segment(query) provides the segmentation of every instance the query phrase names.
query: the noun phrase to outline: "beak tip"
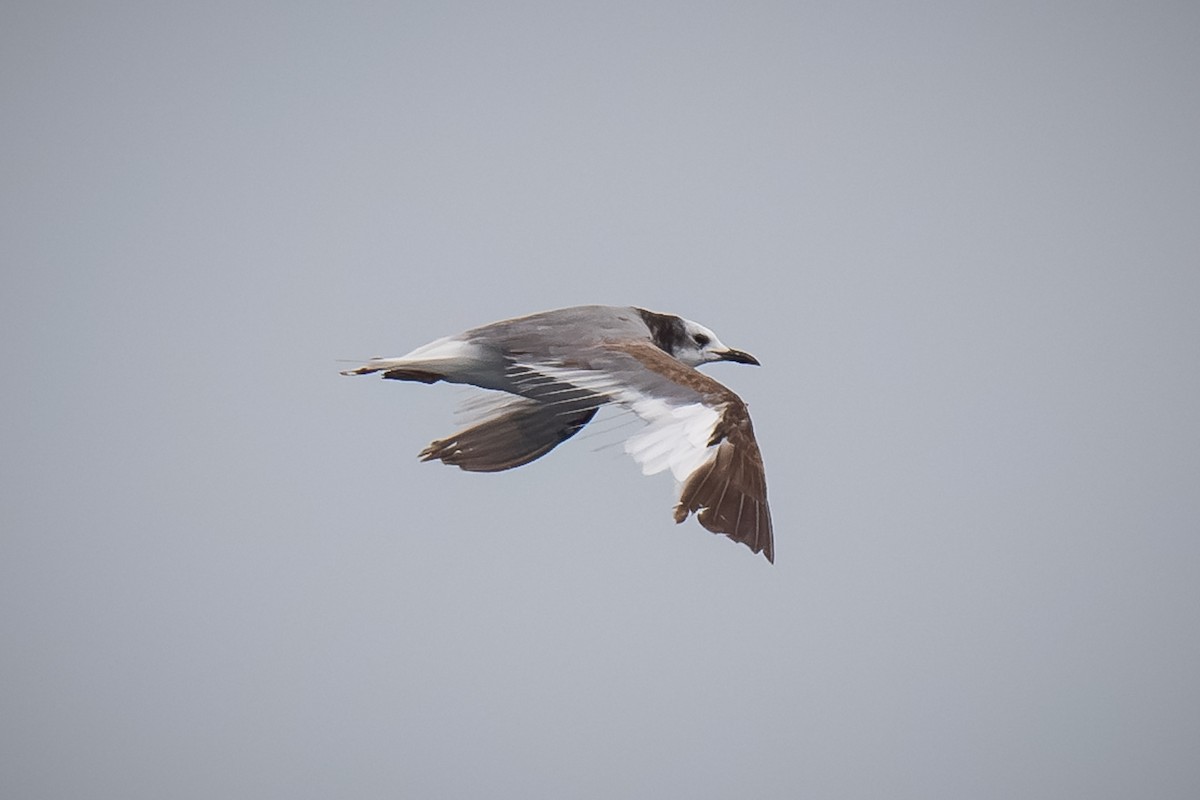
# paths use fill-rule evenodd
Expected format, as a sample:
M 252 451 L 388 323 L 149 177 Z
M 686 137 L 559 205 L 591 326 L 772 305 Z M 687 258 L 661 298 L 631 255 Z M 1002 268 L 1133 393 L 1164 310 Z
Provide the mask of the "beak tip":
M 757 366 L 761 366 L 759 360 L 750 354 L 741 350 L 729 349 L 722 354 L 722 359 L 729 361 Z

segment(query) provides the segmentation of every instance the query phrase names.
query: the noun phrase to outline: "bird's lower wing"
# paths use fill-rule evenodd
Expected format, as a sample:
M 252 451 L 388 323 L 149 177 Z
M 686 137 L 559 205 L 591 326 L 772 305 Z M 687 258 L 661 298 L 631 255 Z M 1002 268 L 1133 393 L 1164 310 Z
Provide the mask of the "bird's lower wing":
M 518 398 L 496 406 L 485 418 L 447 438 L 432 442 L 419 456 L 424 461 L 437 459 L 467 471 L 480 472 L 498 472 L 524 465 L 544 455 L 574 435 L 593 418 L 598 407 L 594 404 L 566 407 L 523 398 Z

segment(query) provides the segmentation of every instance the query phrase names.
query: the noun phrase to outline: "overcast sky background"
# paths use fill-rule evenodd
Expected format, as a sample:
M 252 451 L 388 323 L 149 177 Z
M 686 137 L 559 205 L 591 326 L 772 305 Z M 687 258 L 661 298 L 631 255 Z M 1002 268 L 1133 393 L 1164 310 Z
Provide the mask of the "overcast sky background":
M 730 798 L 1197 798 L 1200 790 L 1200 5 L 1193 3 L 6 3 L 0 13 L 0 352 L 6 373 L 0 418 L 0 794 L 7 798 L 654 797 Z M 619 446 L 622 429 L 576 439 L 535 464 L 501 475 L 473 475 L 415 458 L 427 441 L 453 432 L 460 389 L 338 377 L 345 360 L 399 354 L 436 337 L 516 314 L 587 302 L 640 305 L 697 319 L 764 364 L 707 368 L 749 402 L 767 465 L 778 564 L 689 523 L 673 525 L 670 477 L 643 478 Z

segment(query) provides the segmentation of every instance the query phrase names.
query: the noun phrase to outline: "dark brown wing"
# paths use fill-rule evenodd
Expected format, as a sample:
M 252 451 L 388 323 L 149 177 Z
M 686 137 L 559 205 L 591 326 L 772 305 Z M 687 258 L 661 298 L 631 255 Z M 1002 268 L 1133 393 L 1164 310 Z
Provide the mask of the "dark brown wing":
M 714 452 L 688 474 L 679 476 L 683 485 L 674 517 L 680 523 L 694 512 L 703 527 L 744 544 L 773 563 L 773 529 L 767 500 L 764 467 L 746 405 L 734 392 L 712 378 L 684 364 L 647 341 L 604 345 L 577 356 L 576 369 L 542 369 L 552 374 L 556 382 L 574 383 L 627 407 L 653 424 L 664 414 L 700 403 L 719 414 L 709 444 Z
M 466 471 L 481 472 L 498 472 L 524 465 L 544 455 L 574 435 L 593 418 L 597 410 L 596 406 L 567 408 L 526 399 L 519 399 L 501 406 L 497 413 L 445 439 L 432 442 L 420 455 L 422 461 L 437 459 Z
M 695 511 L 702 526 L 711 532 L 723 534 L 750 547 L 754 553 L 762 552 L 769 562 L 774 562 L 772 523 L 766 493 L 765 473 L 762 458 L 745 405 L 740 399 L 727 405 L 716 435 L 721 437 L 714 456 L 695 470 L 683 484 L 679 502 L 675 509 L 675 521 L 680 523 Z

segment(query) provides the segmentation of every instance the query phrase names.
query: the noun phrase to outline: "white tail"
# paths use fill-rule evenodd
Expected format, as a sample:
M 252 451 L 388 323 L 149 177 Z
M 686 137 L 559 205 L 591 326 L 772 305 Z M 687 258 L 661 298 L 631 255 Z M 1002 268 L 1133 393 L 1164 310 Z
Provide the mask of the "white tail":
M 447 379 L 453 382 L 456 377 L 471 370 L 478 363 L 480 354 L 478 346 L 460 339 L 446 337 L 422 346 L 401 357 L 373 358 L 363 365 L 354 369 L 341 371 L 341 375 L 364 375 L 378 372 L 395 373 L 397 378 L 430 382 Z

